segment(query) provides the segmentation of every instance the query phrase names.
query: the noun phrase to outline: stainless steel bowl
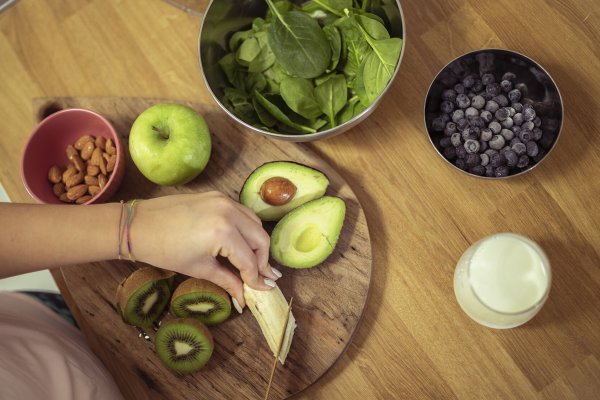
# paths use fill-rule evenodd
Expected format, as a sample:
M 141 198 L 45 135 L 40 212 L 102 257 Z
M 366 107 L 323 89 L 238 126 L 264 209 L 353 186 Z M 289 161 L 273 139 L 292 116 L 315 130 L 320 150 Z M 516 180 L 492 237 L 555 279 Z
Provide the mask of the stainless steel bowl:
M 202 21 L 199 38 L 199 59 L 202 75 L 207 87 L 217 104 L 224 110 L 226 114 L 245 127 L 255 132 L 268 137 L 287 141 L 300 142 L 312 141 L 327 138 L 341 133 L 355 126 L 371 114 L 380 103 L 398 74 L 399 69 L 406 45 L 405 40 L 405 28 L 404 17 L 399 0 L 381 0 L 385 4 L 393 6 L 392 10 L 395 14 L 392 19 L 397 22 L 391 28 L 390 36 L 403 38 L 403 44 L 398 63 L 390 81 L 378 98 L 364 111 L 347 122 L 327 130 L 314 133 L 302 134 L 275 133 L 257 128 L 239 118 L 227 109 L 220 100 L 223 94 L 223 90 L 228 84 L 224 75 L 217 63 L 228 51 L 228 42 L 232 34 L 241 30 L 249 29 L 254 18 L 266 16 L 267 6 L 265 0 L 212 0 L 207 8 Z M 305 1 L 293 0 L 300 3 Z
M 548 72 L 539 63 L 524 55 L 513 51 L 502 49 L 481 49 L 464 54 L 449 62 L 437 75 L 430 86 L 425 100 L 424 111 L 424 120 L 430 141 L 438 154 L 452 167 L 470 176 L 487 179 L 504 179 L 518 176 L 530 171 L 542 162 L 556 145 L 562 129 L 563 121 L 563 102 L 557 85 Z M 431 128 L 432 120 L 441 113 L 439 107 L 443 90 L 454 84 L 456 77 L 470 73 L 479 73 L 479 63 L 477 57 L 483 54 L 493 55 L 495 71 L 502 73 L 510 71 L 517 75 L 517 81 L 524 83 L 527 87 L 527 97 L 533 101 L 537 114 L 542 118 L 544 135 L 540 141 L 545 154 L 539 160 L 522 170 L 504 177 L 492 177 L 480 176 L 461 169 L 456 166 L 444 156 L 440 141 L 444 134 L 443 132 L 436 132 Z

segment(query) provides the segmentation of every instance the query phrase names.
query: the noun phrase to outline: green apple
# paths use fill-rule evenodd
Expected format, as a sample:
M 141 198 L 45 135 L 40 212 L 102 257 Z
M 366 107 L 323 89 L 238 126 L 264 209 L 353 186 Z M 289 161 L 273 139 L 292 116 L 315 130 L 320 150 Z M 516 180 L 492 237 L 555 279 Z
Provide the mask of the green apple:
M 145 177 L 156 184 L 166 186 L 183 184 L 189 182 L 201 173 L 206 166 L 211 154 L 211 139 L 209 130 L 203 117 L 190 107 L 179 104 L 164 103 L 152 106 L 141 113 L 134 122 L 131 128 L 129 139 L 129 149 L 133 162 Z

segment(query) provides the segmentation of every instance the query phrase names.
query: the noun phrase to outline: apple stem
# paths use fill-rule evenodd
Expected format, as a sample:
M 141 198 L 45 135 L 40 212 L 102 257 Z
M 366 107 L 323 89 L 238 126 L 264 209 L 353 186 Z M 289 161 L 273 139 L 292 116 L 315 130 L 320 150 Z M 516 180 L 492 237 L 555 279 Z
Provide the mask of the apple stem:
M 165 140 L 169 139 L 169 133 L 165 130 L 163 130 L 155 126 L 152 126 L 152 129 L 157 132 L 158 132 L 161 138 Z

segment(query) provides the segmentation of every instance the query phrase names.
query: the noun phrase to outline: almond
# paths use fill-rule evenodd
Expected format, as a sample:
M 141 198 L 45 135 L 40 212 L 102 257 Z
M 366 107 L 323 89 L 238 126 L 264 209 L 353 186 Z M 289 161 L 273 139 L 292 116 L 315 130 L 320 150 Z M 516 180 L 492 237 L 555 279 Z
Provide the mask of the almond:
M 90 141 L 89 141 L 84 144 L 82 149 L 81 152 L 81 158 L 86 161 L 90 159 L 95 148 L 94 142 Z
M 86 169 L 86 167 L 85 163 L 79 155 L 74 155 L 72 159 L 72 162 L 77 170 L 77 171 L 82 172 Z
M 63 182 L 58 182 L 53 185 L 53 194 L 54 192 L 55 196 L 60 197 L 62 194 L 66 192 L 65 185 Z
M 52 165 L 48 171 L 48 180 L 52 183 L 56 183 L 54 184 L 61 182 L 62 178 L 62 174 L 63 172 L 59 166 L 55 165 Z
M 88 142 L 90 141 L 94 141 L 94 139 L 92 136 L 88 135 L 84 135 L 77 140 L 74 145 L 73 145 L 75 149 L 80 150 L 82 150 L 84 145 Z
M 105 151 L 107 140 L 106 138 L 102 136 L 98 136 L 95 140 L 95 145 Z
M 64 193 L 63 193 L 59 196 L 59 200 L 66 203 L 72 203 L 72 199 L 71 201 L 67 196 L 67 192 Z
M 116 148 L 113 143 L 113 142 L 110 138 L 106 140 L 105 151 L 110 155 L 115 155 L 116 153 Z
M 93 186 L 98 186 L 98 178 L 94 177 L 95 176 L 86 175 L 84 178 L 84 182 L 88 185 Z
M 87 168 L 87 175 L 94 177 L 98 175 L 100 171 L 99 167 L 94 165 L 88 165 Z
M 69 189 L 73 187 L 82 183 L 84 179 L 84 177 L 83 172 L 78 172 L 78 173 L 68 176 L 64 181 L 66 188 Z
M 103 157 L 101 157 L 98 165 L 102 174 L 107 175 L 106 161 L 105 160 Z
M 116 155 L 111 155 L 107 161 L 107 163 L 106 168 L 109 173 L 113 171 L 115 167 L 116 163 L 117 157 Z
M 76 200 L 76 204 L 83 204 L 92 199 L 92 196 L 90 195 L 85 195 L 80 197 Z
M 90 164 L 92 165 L 99 166 L 102 159 L 102 150 L 98 147 L 96 147 L 93 152 L 90 159 Z
M 66 149 L 67 158 L 70 160 L 72 160 L 73 156 L 78 155 L 78 152 L 73 145 L 68 145 Z
M 73 175 L 77 174 L 77 171 L 74 165 L 70 164 L 69 165 L 62 175 L 62 181 L 66 183 L 67 179 Z
M 88 188 L 88 193 L 93 196 L 97 195 L 101 190 L 102 189 L 98 186 L 94 185 L 90 185 Z
M 67 198 L 71 200 L 76 200 L 81 197 L 85 195 L 88 191 L 88 186 L 84 184 L 80 184 L 70 188 L 67 192 Z
M 107 179 L 106 175 L 102 174 L 99 174 L 98 177 L 98 183 L 100 188 L 103 189 L 106 184 L 108 180 Z

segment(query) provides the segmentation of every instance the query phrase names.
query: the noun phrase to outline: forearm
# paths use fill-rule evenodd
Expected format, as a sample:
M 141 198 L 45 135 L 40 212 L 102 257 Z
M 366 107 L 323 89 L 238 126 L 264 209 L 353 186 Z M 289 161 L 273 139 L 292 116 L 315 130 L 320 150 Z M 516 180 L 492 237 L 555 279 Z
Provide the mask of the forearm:
M 119 221 L 122 206 L 118 203 L 81 206 L 17 204 L 0 203 L 0 277 L 6 277 L 48 268 L 117 258 L 119 240 Z

